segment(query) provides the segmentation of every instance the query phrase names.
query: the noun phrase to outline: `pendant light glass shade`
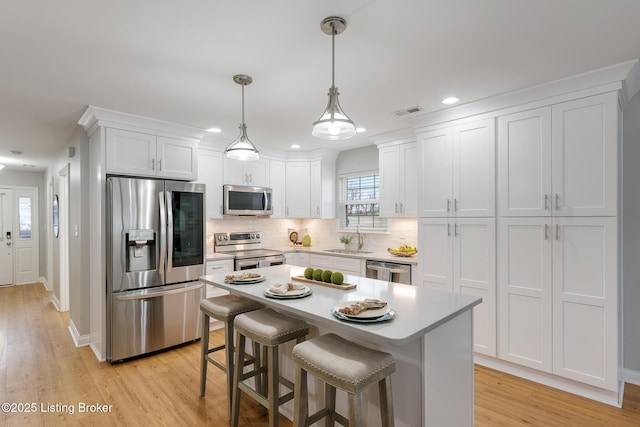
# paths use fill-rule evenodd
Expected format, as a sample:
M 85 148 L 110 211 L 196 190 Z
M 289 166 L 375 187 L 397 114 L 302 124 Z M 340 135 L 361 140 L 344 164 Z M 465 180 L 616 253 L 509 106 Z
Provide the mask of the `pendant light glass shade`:
M 249 139 L 247 135 L 247 127 L 244 120 L 244 86 L 252 83 L 252 77 L 245 75 L 235 75 L 233 78 L 236 83 L 242 85 L 242 122 L 239 127 L 240 131 L 239 137 L 226 148 L 225 153 L 226 157 L 237 160 L 246 161 L 259 160 L 259 152 L 252 142 Z
M 338 97 L 339 93 L 335 85 L 335 35 L 339 34 L 346 29 L 346 22 L 343 18 L 337 17 L 328 17 L 323 20 L 321 24 L 321 28 L 324 33 L 332 36 L 332 83 L 328 94 L 329 98 L 327 106 L 323 114 L 317 121 L 313 123 L 312 135 L 318 138 L 328 140 L 342 140 L 352 138 L 356 133 L 355 125 L 344 112 L 339 103 Z
M 328 94 L 329 98 L 327 107 L 320 119 L 313 124 L 312 135 L 317 138 L 329 140 L 338 140 L 347 139 L 353 137 L 356 133 L 355 125 L 341 109 L 338 98 L 339 93 L 336 87 L 331 87 Z

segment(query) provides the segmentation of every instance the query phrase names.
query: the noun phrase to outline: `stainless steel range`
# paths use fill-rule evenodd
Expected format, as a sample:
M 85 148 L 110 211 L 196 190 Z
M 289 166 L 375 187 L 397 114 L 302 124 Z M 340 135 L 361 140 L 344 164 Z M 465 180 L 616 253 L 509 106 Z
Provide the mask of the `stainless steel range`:
M 234 255 L 234 270 L 241 270 L 285 264 L 286 260 L 282 251 L 266 249 L 262 249 L 262 236 L 261 232 L 231 232 L 229 233 L 215 233 L 215 252 L 222 253 L 226 253 Z

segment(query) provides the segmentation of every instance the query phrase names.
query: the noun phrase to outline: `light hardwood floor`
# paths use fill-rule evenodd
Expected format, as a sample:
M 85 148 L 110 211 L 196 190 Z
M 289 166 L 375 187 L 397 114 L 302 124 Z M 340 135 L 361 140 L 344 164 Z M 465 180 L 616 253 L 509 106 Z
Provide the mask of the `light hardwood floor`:
M 210 366 L 206 396 L 199 397 L 199 341 L 169 351 L 119 364 L 99 363 L 89 347 L 75 348 L 68 331 L 69 314 L 56 312 L 51 302 L 51 295 L 40 283 L 9 287 L 0 287 L 0 401 L 21 405 L 35 404 L 35 412 L 10 413 L 0 412 L 0 426 L 85 426 L 89 425 L 156 426 L 227 426 L 225 383 L 220 371 Z M 640 387 L 627 385 L 623 409 L 614 408 L 485 368 L 476 366 L 475 406 L 476 426 L 581 426 L 640 426 Z M 267 419 L 255 403 L 246 398 L 241 407 L 241 426 L 268 426 Z M 109 413 L 80 412 L 80 404 L 105 405 Z M 291 426 L 291 422 L 280 416 L 281 427 Z M 221 333 L 213 332 L 212 339 L 218 341 L 222 339 Z M 75 413 L 69 414 L 68 407 L 73 407 Z

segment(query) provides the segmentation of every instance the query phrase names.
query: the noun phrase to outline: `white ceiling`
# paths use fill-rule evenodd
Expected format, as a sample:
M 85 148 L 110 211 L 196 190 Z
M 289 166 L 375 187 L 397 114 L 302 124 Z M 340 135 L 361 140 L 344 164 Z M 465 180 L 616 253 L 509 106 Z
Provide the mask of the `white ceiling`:
M 48 158 L 58 155 L 88 105 L 159 119 L 205 129 L 216 125 L 224 131 L 216 137 L 229 142 L 237 136 L 240 121 L 241 87 L 232 81 L 233 74 L 249 74 L 255 81 L 245 89 L 245 111 L 249 137 L 259 147 L 287 148 L 297 142 L 305 149 L 324 147 L 345 150 L 370 144 L 370 136 L 406 127 L 406 123 L 392 112 L 419 105 L 427 112 L 442 109 L 441 99 L 453 93 L 466 102 L 631 60 L 640 57 L 640 0 L 308 0 L 246 0 L 241 2 L 214 0 L 58 0 L 54 1 L 4 0 L 0 3 L 0 162 L 17 167 L 28 163 L 44 169 Z M 311 124 L 324 110 L 331 81 L 331 38 L 320 31 L 320 20 L 331 15 L 343 16 L 348 22 L 347 30 L 336 38 L 336 86 L 341 90 L 340 104 L 357 124 L 368 130 L 350 141 L 324 142 L 311 137 Z M 10 155 L 11 150 L 23 151 L 21 157 Z

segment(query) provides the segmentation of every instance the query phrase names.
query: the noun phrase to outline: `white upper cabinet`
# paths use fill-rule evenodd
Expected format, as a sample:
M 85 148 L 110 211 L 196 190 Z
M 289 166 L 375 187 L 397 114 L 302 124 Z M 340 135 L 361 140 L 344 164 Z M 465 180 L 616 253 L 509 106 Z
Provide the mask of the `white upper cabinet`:
M 286 161 L 286 187 L 285 191 L 286 195 L 286 216 L 290 218 L 309 218 L 311 215 L 311 197 L 310 188 L 311 182 L 310 165 L 310 161 Z
M 273 218 L 281 218 L 285 217 L 286 209 L 286 198 L 285 194 L 286 182 L 286 171 L 285 162 L 280 160 L 270 160 L 269 171 L 270 176 L 269 180 L 272 191 L 272 204 L 273 212 L 271 216 Z
M 153 177 L 170 178 L 184 180 L 197 180 L 197 166 L 198 144 L 193 142 L 119 129 L 106 128 L 106 165 L 107 173 L 146 177 Z
M 495 128 L 494 119 L 486 119 L 418 133 L 418 142 L 419 158 L 421 163 L 419 183 L 419 217 L 492 217 L 495 213 Z
M 551 110 L 548 106 L 499 117 L 498 122 L 498 174 L 499 214 L 503 216 L 538 216 L 549 215 L 551 211 L 551 195 L 552 191 L 551 182 Z
M 223 153 L 219 151 L 202 149 L 201 146 L 198 156 L 198 178 L 197 182 L 206 184 L 206 214 L 207 218 L 214 219 L 223 217 Z
M 418 162 L 416 142 L 382 147 L 379 150 L 380 197 L 380 217 L 417 217 L 417 191 L 418 172 L 417 168 Z
M 224 157 L 224 183 L 227 184 L 251 186 L 268 187 L 269 185 L 269 160 L 265 159 L 261 159 L 253 161 L 242 161 L 231 159 Z
M 618 105 L 616 93 L 608 93 L 503 116 L 498 119 L 499 195 L 499 213 L 503 216 L 616 216 L 617 190 Z
M 616 215 L 617 208 L 618 108 L 617 93 L 609 93 L 554 105 L 552 109 L 552 186 L 554 214 L 565 216 L 605 216 Z
M 310 214 L 311 218 L 331 219 L 336 217 L 336 204 L 335 161 L 323 160 L 312 160 L 310 163 L 310 189 L 311 199 Z

